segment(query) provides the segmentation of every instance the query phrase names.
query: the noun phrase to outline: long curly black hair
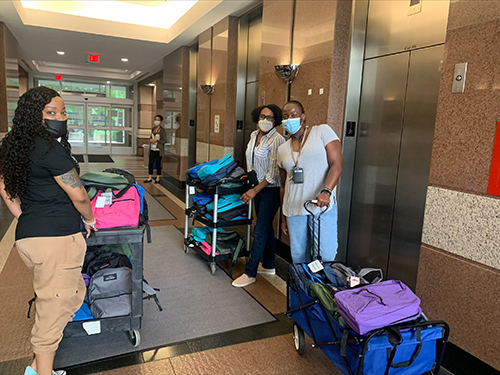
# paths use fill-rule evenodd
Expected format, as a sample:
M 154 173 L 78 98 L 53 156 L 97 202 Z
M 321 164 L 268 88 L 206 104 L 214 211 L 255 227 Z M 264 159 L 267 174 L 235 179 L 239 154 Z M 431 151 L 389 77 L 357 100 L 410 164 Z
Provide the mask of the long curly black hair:
M 54 97 L 60 96 L 58 92 L 50 88 L 41 86 L 29 90 L 20 97 L 15 112 L 12 129 L 4 138 L 0 144 L 0 175 L 5 185 L 5 190 L 10 199 L 21 198 L 26 195 L 28 182 L 31 172 L 30 156 L 34 145 L 35 138 L 39 137 L 48 141 L 51 147 L 55 145 L 57 141 L 55 136 L 47 131 L 44 124 L 42 112 L 46 105 L 50 103 Z M 71 147 L 68 141 L 68 134 L 66 133 L 61 139 L 61 143 L 70 154 Z

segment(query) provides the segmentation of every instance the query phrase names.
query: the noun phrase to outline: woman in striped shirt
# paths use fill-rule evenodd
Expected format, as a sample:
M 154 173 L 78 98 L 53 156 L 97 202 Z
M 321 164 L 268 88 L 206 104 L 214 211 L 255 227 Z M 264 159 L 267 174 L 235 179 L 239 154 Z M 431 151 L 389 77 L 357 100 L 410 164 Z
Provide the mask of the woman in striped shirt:
M 247 171 L 255 171 L 259 183 L 240 197 L 245 204 L 254 199 L 257 220 L 254 230 L 254 240 L 249 261 L 243 274 L 233 281 L 232 285 L 236 287 L 243 287 L 255 283 L 257 273 L 270 274 L 275 274 L 275 235 L 272 224 L 280 204 L 280 177 L 277 162 L 277 153 L 279 146 L 285 142 L 284 137 L 276 131 L 276 127 L 281 125 L 282 117 L 281 109 L 273 104 L 256 107 L 252 112 L 252 120 L 258 124 L 258 129 L 252 133 L 246 151 Z M 258 265 L 262 257 L 262 266 Z

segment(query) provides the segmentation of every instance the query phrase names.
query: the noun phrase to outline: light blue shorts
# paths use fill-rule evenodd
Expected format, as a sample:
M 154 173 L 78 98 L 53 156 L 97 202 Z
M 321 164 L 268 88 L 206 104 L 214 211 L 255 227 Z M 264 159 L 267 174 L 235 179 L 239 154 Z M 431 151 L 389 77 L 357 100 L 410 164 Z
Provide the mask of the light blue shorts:
M 287 216 L 287 223 L 289 232 L 291 248 L 291 255 L 293 263 L 307 263 L 312 261 L 312 230 L 310 226 L 312 221 L 312 215 Z M 321 216 L 320 223 L 320 255 L 322 261 L 334 261 L 337 253 L 338 244 L 337 235 L 337 207 L 335 205 L 327 212 Z M 316 234 L 318 229 L 316 224 Z

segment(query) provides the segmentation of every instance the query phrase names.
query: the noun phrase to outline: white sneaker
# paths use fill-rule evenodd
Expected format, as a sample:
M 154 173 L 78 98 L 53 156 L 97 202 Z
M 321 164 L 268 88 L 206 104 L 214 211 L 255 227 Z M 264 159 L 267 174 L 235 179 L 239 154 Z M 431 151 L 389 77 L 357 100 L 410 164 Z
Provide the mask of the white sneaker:
M 237 287 L 244 287 L 249 285 L 255 282 L 256 280 L 256 278 L 250 277 L 245 274 L 242 274 L 241 276 L 236 279 L 232 282 L 232 286 Z
M 262 267 L 262 265 L 259 265 L 257 272 L 257 273 L 262 274 L 271 275 L 275 275 L 276 273 L 275 268 L 271 269 L 267 269 Z
M 26 375 L 35 375 L 37 374 L 29 365 L 26 369 L 25 374 Z M 54 371 L 53 369 L 52 374 L 53 375 L 66 375 L 66 371 L 62 370 Z

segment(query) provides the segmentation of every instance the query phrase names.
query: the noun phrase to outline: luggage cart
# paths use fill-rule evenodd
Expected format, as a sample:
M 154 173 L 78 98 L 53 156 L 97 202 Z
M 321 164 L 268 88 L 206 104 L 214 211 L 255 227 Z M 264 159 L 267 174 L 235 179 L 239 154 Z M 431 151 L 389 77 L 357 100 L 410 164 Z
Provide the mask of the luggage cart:
M 250 250 L 250 239 L 252 219 L 252 201 L 248 203 L 247 219 L 243 220 L 219 221 L 217 213 L 219 196 L 230 194 L 242 194 L 248 190 L 246 187 L 234 189 L 235 188 L 228 189 L 221 187 L 221 183 L 231 182 L 232 180 L 224 179 L 214 186 L 208 186 L 198 183 L 186 186 L 185 209 L 184 251 L 187 254 L 191 248 L 198 254 L 210 262 L 210 268 L 212 275 L 215 275 L 216 267 L 216 262 L 233 258 L 231 253 L 216 255 L 217 234 L 218 228 L 247 225 L 246 242 L 246 252 L 242 252 L 238 255 L 248 257 Z M 200 248 L 196 246 L 189 248 L 189 210 L 191 203 L 191 195 L 196 194 L 196 190 L 207 192 L 214 195 L 214 204 L 213 221 L 201 216 L 196 216 L 195 219 L 207 226 L 212 228 L 212 252 L 209 256 Z M 231 262 L 230 271 L 230 275 L 232 276 L 233 261 Z
M 365 336 L 357 333 L 343 326 L 330 314 L 319 300 L 311 297 L 306 289 L 300 286 L 289 271 L 287 281 L 287 309 L 286 314 L 293 319 L 293 337 L 296 350 L 302 355 L 305 351 L 305 333 L 313 339 L 313 348 L 319 347 L 344 375 L 402 375 L 439 374 L 441 364 L 449 334 L 449 327 L 444 321 L 428 321 L 423 317 L 417 321 L 400 324 L 392 327 L 398 329 L 401 334 L 401 340 L 398 344 L 394 344 L 394 339 L 390 341 L 385 329 L 380 329 Z M 313 222 L 313 231 L 317 222 L 319 238 L 319 228 L 320 214 Z M 319 256 L 319 247 L 311 251 Z M 316 201 L 309 201 L 304 204 L 308 212 L 307 205 Z
M 86 239 L 88 246 L 93 246 L 111 244 L 119 244 L 128 243 L 132 244 L 133 253 L 132 260 L 132 296 L 131 315 L 71 322 L 69 322 L 64 331 L 64 337 L 71 337 L 88 336 L 87 332 L 84 328 L 84 323 L 95 322 L 99 322 L 101 333 L 106 332 L 112 332 L 127 331 L 129 339 L 134 347 L 139 346 L 141 341 L 139 330 L 141 328 L 143 311 L 143 240 L 145 227 L 138 228 L 116 229 L 108 230 L 102 229 L 97 232 L 92 232 L 91 236 Z

